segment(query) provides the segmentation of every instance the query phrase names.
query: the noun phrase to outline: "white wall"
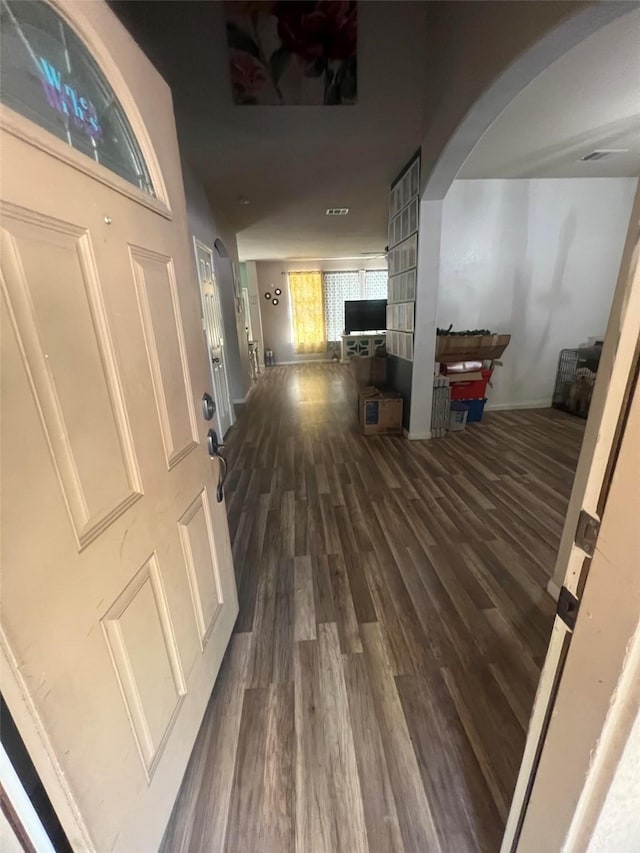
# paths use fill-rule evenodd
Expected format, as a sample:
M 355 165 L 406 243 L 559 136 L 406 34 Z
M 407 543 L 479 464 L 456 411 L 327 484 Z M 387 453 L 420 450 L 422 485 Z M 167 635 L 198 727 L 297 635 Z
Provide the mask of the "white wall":
M 560 349 L 577 346 L 589 337 L 604 334 L 620 263 L 635 189 L 635 179 L 601 179 L 456 180 L 444 200 L 437 326 L 458 329 L 487 328 L 512 335 L 511 343 L 503 357 L 504 366 L 496 369 L 488 405 L 506 408 L 530 405 L 547 406 L 551 400 Z
M 197 180 L 184 160 L 182 167 L 190 237 L 195 236 L 213 252 L 225 332 L 225 352 L 227 373 L 232 401 L 242 401 L 246 395 L 250 385 L 250 372 L 247 341 L 245 329 L 244 305 L 238 313 L 234 289 L 231 260 L 237 261 L 237 246 L 234 232 L 225 228 L 215 220 L 202 186 Z M 229 256 L 226 260 L 220 257 L 214 245 L 217 239 L 222 240 Z M 194 269 L 197 283 L 197 273 L 194 256 Z
M 604 853 L 614 850 L 618 853 L 633 853 L 637 850 L 640 837 L 640 713 L 638 713 L 630 735 L 625 745 L 622 757 L 616 771 L 588 848 L 589 853 Z
M 292 339 L 289 290 L 286 272 L 300 270 L 340 271 L 360 269 L 386 269 L 386 258 L 379 259 L 331 261 L 326 260 L 302 262 L 278 261 L 257 261 L 256 266 L 264 342 L 264 347 L 273 350 L 277 364 L 326 360 L 326 353 L 297 355 L 294 350 Z M 274 295 L 275 287 L 282 290 L 278 305 L 274 306 L 263 297 L 267 291 Z

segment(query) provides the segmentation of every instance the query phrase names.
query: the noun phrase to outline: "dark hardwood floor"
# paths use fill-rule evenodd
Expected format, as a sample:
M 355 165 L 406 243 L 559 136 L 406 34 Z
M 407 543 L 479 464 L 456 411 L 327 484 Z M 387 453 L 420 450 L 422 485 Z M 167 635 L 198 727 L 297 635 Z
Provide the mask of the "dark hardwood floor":
M 226 492 L 241 611 L 164 840 L 163 853 L 230 851 L 249 853 L 392 851 L 498 851 L 524 744 L 527 723 L 555 609 L 544 588 L 552 570 L 581 441 L 584 423 L 554 410 L 487 413 L 483 423 L 427 443 L 392 437 L 363 437 L 357 432 L 350 374 L 343 366 L 326 364 L 271 368 L 259 381 L 227 443 L 230 471 Z

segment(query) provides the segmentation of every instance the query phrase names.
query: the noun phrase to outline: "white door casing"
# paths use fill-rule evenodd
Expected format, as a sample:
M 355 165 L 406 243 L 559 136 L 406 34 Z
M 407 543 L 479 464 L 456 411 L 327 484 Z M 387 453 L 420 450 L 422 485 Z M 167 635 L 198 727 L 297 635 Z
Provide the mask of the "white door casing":
M 219 460 L 209 460 L 199 399 L 211 386 L 186 222 L 186 212 L 170 91 L 104 2 L 53 4 L 88 48 L 119 97 L 149 167 L 157 198 L 150 196 L 3 105 L 2 110 L 2 436 L 2 691 L 74 850 L 148 851 L 158 847 L 232 629 L 238 609 L 225 505 L 216 501 Z
M 218 425 L 221 440 L 234 422 L 234 411 L 230 399 L 224 339 L 224 328 L 218 283 L 216 279 L 212 251 L 194 237 L 194 247 L 202 305 L 203 324 L 210 356 L 210 365 L 216 410 L 215 418 Z

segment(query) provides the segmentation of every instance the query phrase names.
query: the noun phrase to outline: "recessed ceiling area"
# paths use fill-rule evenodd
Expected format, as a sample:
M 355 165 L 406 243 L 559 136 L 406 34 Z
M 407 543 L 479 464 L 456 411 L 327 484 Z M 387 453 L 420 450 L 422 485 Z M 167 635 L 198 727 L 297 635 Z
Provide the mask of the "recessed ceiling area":
M 236 231 L 241 260 L 264 259 L 351 257 L 384 250 L 387 242 L 388 191 L 391 181 L 420 145 L 424 129 L 424 105 L 428 65 L 426 46 L 426 2 L 363 2 L 358 5 L 357 104 L 334 106 L 236 106 L 232 100 L 222 2 L 137 2 L 114 0 L 112 7 L 172 88 L 182 154 L 204 187 L 217 220 Z M 338 205 L 349 209 L 349 216 L 327 216 L 325 211 Z M 238 198 L 249 198 L 249 204 L 240 204 Z
M 631 11 L 599 30 L 555 62 L 536 78 L 512 101 L 477 144 L 460 173 L 458 178 L 620 177 L 640 176 L 640 10 L 630 5 Z M 601 149 L 619 149 L 608 157 L 581 159 Z

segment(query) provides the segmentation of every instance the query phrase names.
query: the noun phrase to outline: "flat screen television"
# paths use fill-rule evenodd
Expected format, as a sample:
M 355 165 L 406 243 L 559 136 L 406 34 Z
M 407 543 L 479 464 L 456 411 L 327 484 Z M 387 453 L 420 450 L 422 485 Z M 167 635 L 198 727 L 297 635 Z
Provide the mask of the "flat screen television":
M 379 331 L 386 329 L 386 312 L 387 300 L 380 299 L 376 300 L 359 300 L 345 301 L 345 331 L 348 335 L 354 332 Z

